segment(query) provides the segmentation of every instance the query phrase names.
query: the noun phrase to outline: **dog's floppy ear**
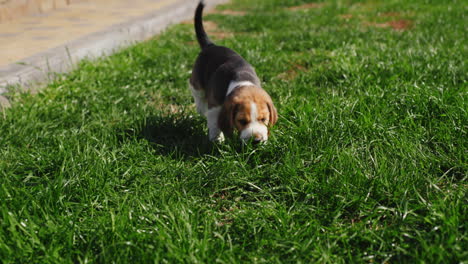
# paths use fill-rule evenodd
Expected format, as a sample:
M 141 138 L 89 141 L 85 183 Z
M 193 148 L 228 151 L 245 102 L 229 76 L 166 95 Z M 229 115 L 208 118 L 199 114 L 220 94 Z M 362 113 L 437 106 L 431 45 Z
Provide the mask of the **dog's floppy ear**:
M 270 118 L 269 125 L 272 126 L 277 123 L 278 117 L 277 111 L 271 99 L 267 101 L 268 110 L 269 108 Z
M 229 99 L 224 102 L 218 118 L 218 125 L 221 130 L 224 134 L 224 135 L 229 137 L 232 136 L 234 127 L 234 121 L 236 113 L 237 107 L 237 106 L 232 99 Z

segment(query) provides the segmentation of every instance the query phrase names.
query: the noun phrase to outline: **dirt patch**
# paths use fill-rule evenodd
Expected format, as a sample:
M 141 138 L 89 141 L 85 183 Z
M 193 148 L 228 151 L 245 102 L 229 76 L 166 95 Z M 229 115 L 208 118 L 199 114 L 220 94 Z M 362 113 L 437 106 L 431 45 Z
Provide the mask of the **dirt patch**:
M 373 27 L 384 28 L 390 28 L 397 31 L 404 31 L 409 29 L 412 28 L 413 24 L 413 22 L 408 20 L 394 20 L 392 21 L 391 21 L 383 23 L 365 23 L 365 25 Z
M 324 6 L 324 4 L 322 3 L 307 3 L 309 4 L 305 4 L 297 6 L 289 7 L 288 10 L 296 11 L 301 10 L 305 10 L 309 9 L 320 8 Z
M 352 14 L 343 14 L 339 15 L 340 18 L 348 20 L 354 17 Z
M 233 33 L 232 32 L 222 31 L 215 22 L 209 21 L 205 21 L 204 23 L 204 27 L 208 35 L 208 36 L 212 37 L 216 39 L 223 39 L 233 37 Z
M 163 115 L 168 116 L 176 114 L 181 114 L 185 113 L 186 109 L 195 109 L 194 105 L 185 106 L 173 104 L 161 104 L 161 99 L 157 100 L 153 100 L 147 103 L 150 107 L 157 110 Z M 161 98 L 160 96 L 157 97 Z
M 290 69 L 287 70 L 287 71 L 280 74 L 277 77 L 282 80 L 289 81 L 290 81 L 296 78 L 299 74 L 299 73 L 307 71 L 307 68 L 303 65 L 296 63 L 295 63 L 291 65 Z
M 3 111 L 5 108 L 9 108 L 11 105 L 9 101 L 6 97 L 0 95 L 0 112 L 5 112 Z
M 237 16 L 243 16 L 247 14 L 248 13 L 244 11 L 230 10 L 214 10 L 210 12 L 207 13 L 218 14 L 228 15 Z
M 400 15 L 400 13 L 396 12 L 385 12 L 387 13 L 382 13 L 378 16 L 385 17 L 399 17 Z
M 226 31 L 222 31 L 218 26 L 217 23 L 210 21 L 204 21 L 203 23 L 205 30 L 210 38 L 221 40 L 222 39 L 233 37 L 235 35 L 231 32 Z M 188 24 L 193 25 L 193 21 L 189 20 L 185 21 L 183 21 L 182 24 Z M 191 42 L 187 44 L 196 44 L 196 42 Z
M 387 23 L 389 26 L 395 30 L 406 30 L 411 28 L 412 26 L 412 22 L 408 20 L 398 20 L 394 21 L 391 21 Z

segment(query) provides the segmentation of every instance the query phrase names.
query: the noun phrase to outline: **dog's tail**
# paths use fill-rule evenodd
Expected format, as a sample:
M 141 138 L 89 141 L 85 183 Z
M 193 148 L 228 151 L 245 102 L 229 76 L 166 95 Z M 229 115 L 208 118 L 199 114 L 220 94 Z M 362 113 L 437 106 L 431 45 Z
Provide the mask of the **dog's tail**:
M 203 49 L 206 47 L 214 44 L 209 38 L 204 29 L 202 16 L 203 14 L 203 10 L 205 6 L 204 0 L 201 0 L 198 5 L 196 9 L 195 16 L 195 30 L 198 42 L 199 42 L 201 48 Z

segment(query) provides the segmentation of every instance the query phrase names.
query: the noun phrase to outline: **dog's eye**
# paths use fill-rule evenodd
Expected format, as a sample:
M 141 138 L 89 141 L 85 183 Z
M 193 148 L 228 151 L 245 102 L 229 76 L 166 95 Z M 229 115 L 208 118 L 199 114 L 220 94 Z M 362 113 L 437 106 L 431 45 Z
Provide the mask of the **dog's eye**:
M 239 123 L 244 126 L 247 125 L 248 121 L 244 119 L 242 119 L 238 121 L 240 122 Z
M 266 118 L 262 118 L 260 121 L 263 123 L 266 123 L 267 122 Z

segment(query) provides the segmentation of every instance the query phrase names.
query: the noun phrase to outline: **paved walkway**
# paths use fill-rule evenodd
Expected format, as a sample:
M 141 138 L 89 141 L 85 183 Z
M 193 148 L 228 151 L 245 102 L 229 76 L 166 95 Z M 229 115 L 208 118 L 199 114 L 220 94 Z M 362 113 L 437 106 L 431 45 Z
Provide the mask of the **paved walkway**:
M 92 1 L 82 2 L 75 3 L 67 7 L 49 11 L 47 13 L 16 19 L 10 22 L 0 24 L 0 67 L 16 62 L 48 49 L 62 45 L 89 34 L 100 31 L 115 24 L 130 20 L 146 14 L 150 11 L 159 9 L 170 4 L 173 0 L 96 0 Z
M 169 0 L 163 0 L 159 1 L 151 0 L 118 0 L 110 1 L 96 0 L 98 1 L 76 3 L 68 7 L 55 10 L 46 13 L 13 20 L 13 21 L 0 24 L 0 67 L 4 67 L 12 63 L 20 61 L 33 55 L 51 48 L 59 46 L 89 34 L 100 31 L 114 24 L 147 14 L 149 10 L 154 10 L 165 6 L 175 1 Z
M 72 64 L 86 56 L 98 56 L 134 42 L 146 39 L 158 33 L 170 23 L 176 23 L 192 17 L 197 0 L 83 0 L 81 1 L 74 1 L 68 6 L 43 13 L 15 19 L 0 24 L 0 95 L 6 91 L 8 85 L 44 81 L 47 71 L 62 72 L 69 70 Z M 207 0 L 208 5 L 212 6 L 219 3 L 226 2 L 226 0 Z

